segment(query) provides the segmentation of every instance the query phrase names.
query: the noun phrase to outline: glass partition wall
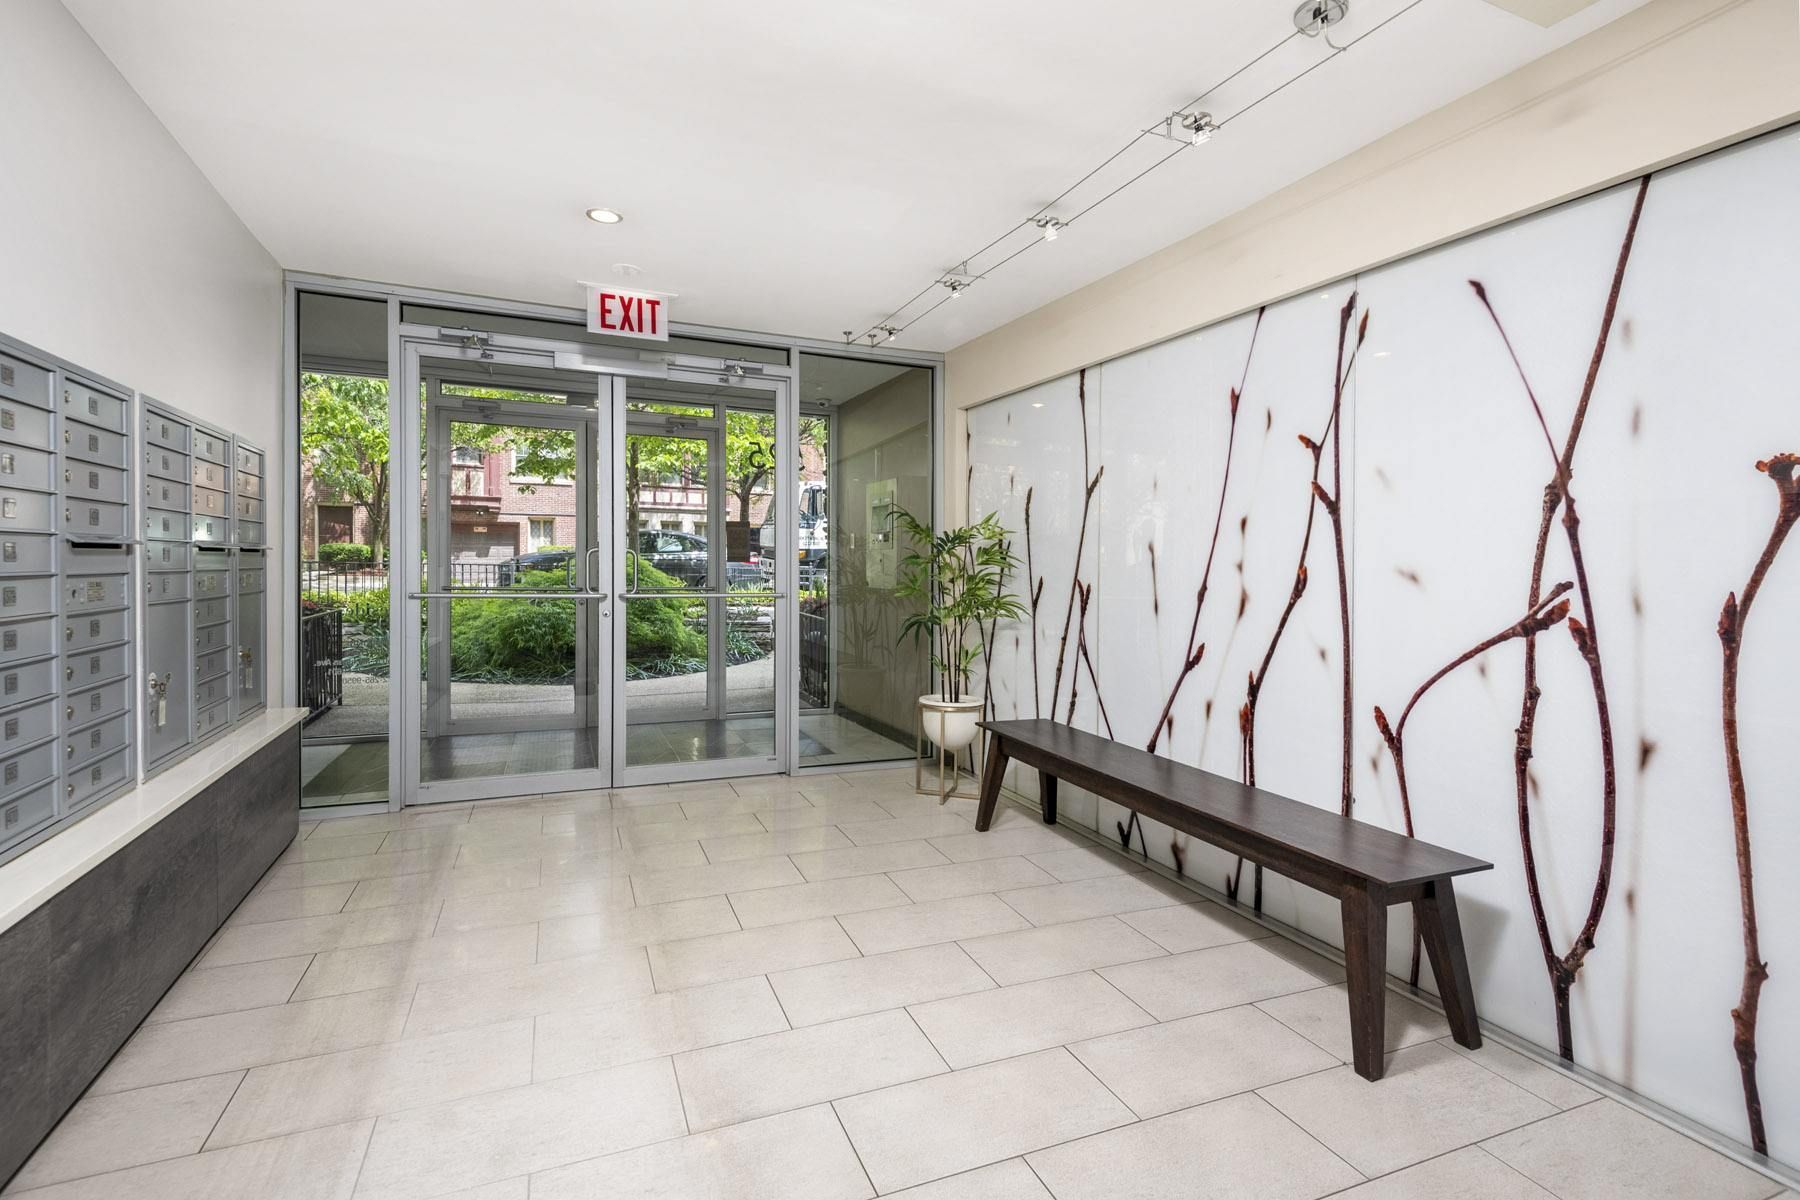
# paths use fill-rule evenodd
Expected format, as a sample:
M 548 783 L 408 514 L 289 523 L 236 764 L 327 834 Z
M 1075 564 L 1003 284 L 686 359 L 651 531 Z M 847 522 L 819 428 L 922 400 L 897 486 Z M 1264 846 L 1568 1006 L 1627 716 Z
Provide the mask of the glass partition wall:
M 665 346 L 628 345 L 543 316 L 482 314 L 395 299 L 298 291 L 295 300 L 301 462 L 299 552 L 304 604 L 296 675 L 312 716 L 304 734 L 305 805 L 440 802 L 888 761 L 912 756 L 912 699 L 930 687 L 924 655 L 895 639 L 906 609 L 896 598 L 892 508 L 932 513 L 934 369 L 680 335 Z
M 893 512 L 901 508 L 929 522 L 933 511 L 933 372 L 928 369 L 817 354 L 799 355 L 802 386 L 798 525 L 800 678 L 800 765 L 836 766 L 910 758 L 915 754 L 914 717 L 917 696 L 931 690 L 930 656 L 921 646 L 900 640 L 900 626 L 916 604 L 897 595 L 899 563 L 908 550 L 894 530 Z

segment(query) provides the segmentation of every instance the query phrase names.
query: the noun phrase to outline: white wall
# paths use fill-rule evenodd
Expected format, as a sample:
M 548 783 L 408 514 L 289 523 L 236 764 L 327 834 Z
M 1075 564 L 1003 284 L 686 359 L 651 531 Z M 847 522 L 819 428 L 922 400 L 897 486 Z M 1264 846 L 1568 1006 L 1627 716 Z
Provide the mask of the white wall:
M 269 450 L 269 497 L 280 498 L 288 452 L 282 418 L 281 270 L 58 0 L 3 0 L 0 11 L 0 215 L 0 330 L 256 441 Z M 269 647 L 279 647 L 288 591 L 283 577 L 285 556 L 277 546 L 269 556 Z M 271 695 L 282 695 L 280 654 L 271 654 Z M 272 511 L 268 524 L 271 539 L 280 539 L 288 522 Z

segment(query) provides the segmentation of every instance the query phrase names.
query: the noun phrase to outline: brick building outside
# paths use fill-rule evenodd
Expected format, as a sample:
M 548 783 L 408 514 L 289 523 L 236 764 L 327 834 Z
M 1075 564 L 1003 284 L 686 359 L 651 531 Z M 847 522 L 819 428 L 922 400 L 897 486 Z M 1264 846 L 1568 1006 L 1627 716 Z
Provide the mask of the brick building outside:
M 513 451 L 483 452 L 458 448 L 452 463 L 451 502 L 452 559 L 459 562 L 494 562 L 547 547 L 574 545 L 576 534 L 576 489 L 572 480 L 542 481 L 513 474 Z M 308 467 L 303 462 L 301 486 L 303 510 L 302 558 L 313 560 L 321 543 L 371 543 L 367 511 L 331 495 L 320 495 Z M 705 538 L 709 535 L 705 487 L 673 478 L 641 487 L 639 501 L 643 527 L 679 531 Z M 772 480 L 766 480 L 752 493 L 751 530 L 760 530 L 772 501 Z M 824 479 L 823 456 L 815 446 L 803 446 L 801 479 Z M 726 501 L 728 519 L 734 516 L 738 501 L 728 490 Z

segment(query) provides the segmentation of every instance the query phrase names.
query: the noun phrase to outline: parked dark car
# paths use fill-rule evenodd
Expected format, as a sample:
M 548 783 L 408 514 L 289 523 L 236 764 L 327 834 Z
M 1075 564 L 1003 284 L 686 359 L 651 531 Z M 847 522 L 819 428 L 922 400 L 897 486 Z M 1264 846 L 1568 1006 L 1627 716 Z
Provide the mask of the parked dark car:
M 639 533 L 638 551 L 643 561 L 691 588 L 704 588 L 708 582 L 709 562 L 708 544 L 705 539 L 685 532 L 666 530 L 644 530 Z
M 519 575 L 528 571 L 558 571 L 567 574 L 574 554 L 571 550 L 552 550 L 529 553 L 504 560 L 497 565 L 497 586 L 510 587 Z

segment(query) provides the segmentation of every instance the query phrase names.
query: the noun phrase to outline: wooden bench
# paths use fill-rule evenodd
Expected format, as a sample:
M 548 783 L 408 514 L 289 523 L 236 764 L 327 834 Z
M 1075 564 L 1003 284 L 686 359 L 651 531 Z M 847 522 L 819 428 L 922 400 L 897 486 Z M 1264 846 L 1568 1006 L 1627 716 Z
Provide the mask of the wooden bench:
M 1377 1080 L 1383 1074 L 1387 908 L 1394 903 L 1411 903 L 1455 1041 L 1472 1049 L 1482 1044 L 1452 883 L 1454 876 L 1490 869 L 1493 864 L 1246 785 L 1222 776 L 1048 720 L 983 722 L 990 739 L 975 827 L 988 830 L 1009 760 L 1038 769 L 1044 823 L 1056 823 L 1056 784 L 1062 780 L 1340 899 L 1355 1070 L 1366 1079 Z

